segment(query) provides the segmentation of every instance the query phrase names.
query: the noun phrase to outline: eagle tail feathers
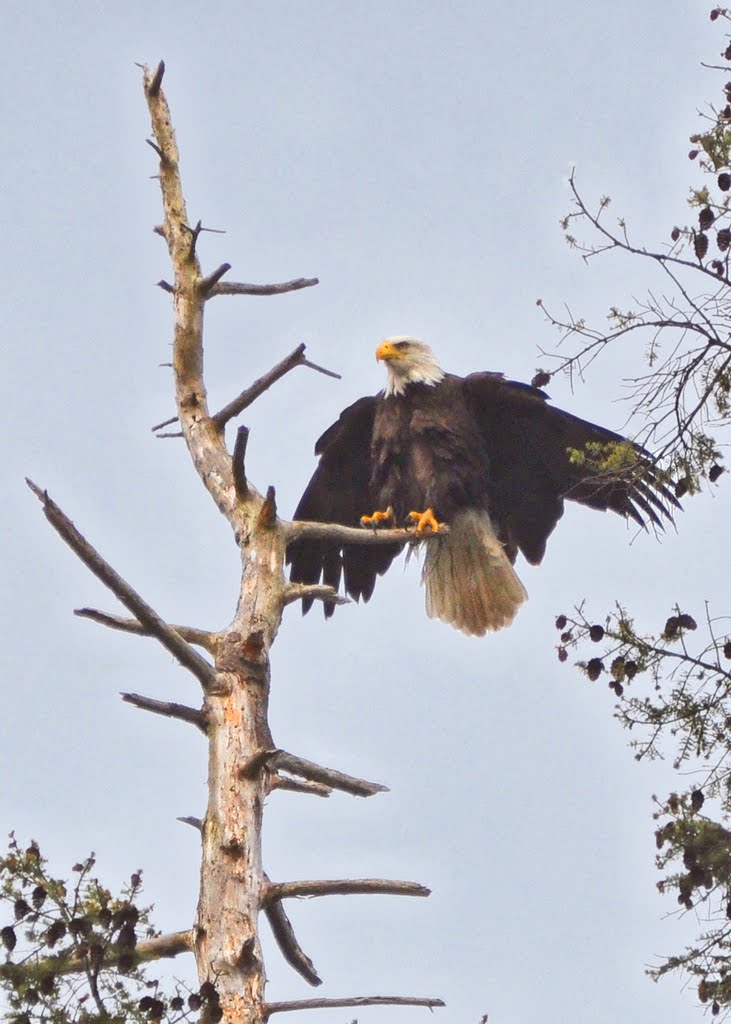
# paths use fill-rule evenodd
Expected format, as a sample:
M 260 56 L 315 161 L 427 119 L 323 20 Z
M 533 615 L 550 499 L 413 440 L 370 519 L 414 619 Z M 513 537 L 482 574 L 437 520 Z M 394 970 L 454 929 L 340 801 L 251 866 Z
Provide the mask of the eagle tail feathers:
M 422 580 L 426 590 L 426 609 L 429 617 L 441 619 L 468 635 L 482 636 L 488 631 L 495 631 L 510 624 L 520 606 L 528 596 L 494 530 L 488 513 L 484 510 L 468 509 L 457 515 L 450 525 L 449 534 L 429 540 L 422 572 Z

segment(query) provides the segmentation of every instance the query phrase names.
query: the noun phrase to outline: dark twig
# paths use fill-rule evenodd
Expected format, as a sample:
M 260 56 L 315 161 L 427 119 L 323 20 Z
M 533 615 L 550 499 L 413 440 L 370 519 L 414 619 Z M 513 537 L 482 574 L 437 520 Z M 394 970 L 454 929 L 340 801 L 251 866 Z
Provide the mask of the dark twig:
M 169 418 L 155 425 L 151 428 L 151 432 L 155 433 L 158 431 L 179 421 L 178 415 Z
M 88 542 L 48 494 L 27 478 L 26 483 L 42 504 L 44 514 L 50 524 L 80 559 L 120 601 L 135 617 L 179 662 L 196 676 L 206 689 L 215 683 L 216 674 L 212 666 L 197 652 L 147 604 L 135 590 L 123 579 L 116 572 Z
M 276 523 L 277 518 L 276 495 L 274 486 L 270 485 L 267 489 L 266 497 L 260 509 L 257 521 L 258 526 L 267 529 L 272 528 Z
M 157 439 L 180 438 L 185 437 L 182 431 L 178 432 L 162 433 L 155 434 Z
M 445 1007 L 445 1002 L 440 999 L 424 997 L 376 996 L 363 996 L 338 999 L 309 999 L 280 1002 L 271 1002 L 263 1004 L 263 1012 L 266 1017 L 276 1013 L 296 1011 L 308 1009 L 339 1008 L 375 1005 L 421 1006 L 431 1009 Z
M 173 702 L 162 702 L 145 696 L 132 693 L 121 693 L 122 700 L 140 709 L 164 716 L 178 719 L 194 725 L 203 733 L 207 734 L 207 722 L 205 714 L 201 710 Z
M 211 274 L 200 280 L 199 288 L 202 295 L 209 296 L 213 288 L 217 285 L 220 280 L 231 268 L 231 264 L 227 263 L 223 263 L 214 271 Z
M 263 909 L 270 926 L 274 938 L 286 962 L 310 984 L 314 987 L 319 986 L 322 982 L 312 962 L 302 949 L 296 937 L 292 926 L 281 902 L 272 902 Z
M 291 898 L 314 897 L 332 895 L 366 895 L 375 894 L 426 897 L 432 893 L 430 889 L 418 883 L 380 879 L 341 879 L 337 880 L 314 880 L 271 883 L 267 886 L 264 899 L 268 902 Z
M 303 359 L 301 363 L 302 366 L 309 368 L 324 375 L 337 380 L 342 380 L 342 375 L 334 371 L 332 371 L 321 366 L 306 359 Z
M 141 636 L 149 636 L 153 634 L 137 620 L 109 614 L 90 608 L 83 608 L 73 610 L 76 616 L 88 619 L 113 629 Z M 211 651 L 214 636 L 211 632 L 181 625 L 171 624 L 170 627 L 186 641 Z
M 249 429 L 243 425 L 238 428 L 232 459 L 232 468 L 234 484 L 237 497 L 242 501 L 247 499 L 249 495 L 249 488 L 246 475 L 245 462 L 245 457 L 249 434 Z
M 275 284 L 261 285 L 231 282 L 220 284 L 215 284 L 209 293 L 209 297 L 216 295 L 245 295 L 262 296 L 277 295 L 314 286 L 319 283 L 319 279 L 315 278 L 310 279 L 300 278 L 289 281 Z
M 191 826 L 200 832 L 203 832 L 203 820 L 194 816 L 185 816 L 176 818 L 180 822 Z
M 302 343 L 279 363 L 262 376 L 219 411 L 211 419 L 221 428 L 230 420 L 239 414 L 282 377 L 299 365 L 303 365 L 339 379 L 339 375 L 311 363 L 303 357 L 307 345 Z
M 161 149 L 153 140 L 149 138 L 145 140 L 148 145 L 155 151 L 160 159 L 164 159 L 164 155 Z
M 175 293 L 174 292 L 174 287 L 170 283 L 163 279 L 159 280 L 156 285 L 163 290 L 171 294 Z
M 149 80 L 146 87 L 147 95 L 151 97 L 158 96 L 165 71 L 165 64 L 162 59 L 158 64 L 154 74 Z
M 331 788 L 322 784 L 309 781 L 302 781 L 278 774 L 274 774 L 270 780 L 271 790 L 278 789 L 326 798 L 330 796 L 332 792 Z
M 380 792 L 389 792 L 388 787 L 381 784 L 374 783 L 333 770 L 296 756 L 280 749 L 273 752 L 269 762 L 270 767 L 283 769 L 293 774 L 323 784 L 331 788 L 347 792 L 355 796 L 368 797 Z

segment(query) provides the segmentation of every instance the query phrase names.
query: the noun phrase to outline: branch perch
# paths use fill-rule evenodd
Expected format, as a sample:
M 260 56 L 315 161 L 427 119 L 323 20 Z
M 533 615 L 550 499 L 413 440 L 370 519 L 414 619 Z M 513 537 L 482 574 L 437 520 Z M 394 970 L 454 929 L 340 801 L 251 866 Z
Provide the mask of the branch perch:
M 431 1009 L 445 1007 L 445 1002 L 440 999 L 425 997 L 380 996 L 363 996 L 338 999 L 312 999 L 264 1003 L 263 1010 L 266 1017 L 276 1013 L 312 1009 L 342 1008 L 375 1005 L 421 1006 Z
M 330 895 L 352 895 L 359 894 L 366 895 L 375 894 L 426 897 L 431 894 L 431 890 L 419 883 L 378 879 L 345 879 L 341 880 L 326 880 L 296 881 L 280 883 L 271 883 L 267 886 L 264 897 L 266 904 L 288 898 L 316 897 Z
M 377 545 L 386 544 L 415 544 L 449 534 L 449 526 L 441 523 L 439 533 L 430 533 L 418 536 L 413 529 L 399 528 L 375 529 L 359 527 L 349 527 L 338 524 L 299 520 L 283 524 L 286 534 L 286 540 L 288 545 L 299 539 L 330 541 L 336 544 Z
M 88 619 L 113 629 L 136 635 L 148 637 L 153 635 L 150 630 L 145 627 L 137 620 L 113 615 L 87 607 L 74 610 L 74 614 L 79 617 Z M 187 642 L 204 648 L 210 651 L 213 646 L 213 634 L 209 631 L 175 624 L 169 626 Z
M 116 572 L 89 543 L 47 493 L 26 477 L 27 485 L 41 502 L 44 514 L 50 524 L 80 559 L 140 622 L 179 662 L 196 676 L 205 688 L 211 687 L 216 678 L 216 673 L 210 664 L 203 658 L 143 600 L 139 594 L 123 579 Z
M 289 583 L 286 587 L 283 598 L 285 606 L 302 599 L 310 599 L 319 600 L 335 605 L 342 605 L 349 604 L 350 600 L 346 597 L 342 596 L 330 586 L 322 584 Z
M 205 735 L 207 731 L 207 720 L 205 715 L 201 710 L 177 703 L 169 702 L 162 702 L 145 696 L 132 693 L 121 693 L 122 700 L 142 710 L 150 711 L 155 714 L 177 719 L 194 725 Z

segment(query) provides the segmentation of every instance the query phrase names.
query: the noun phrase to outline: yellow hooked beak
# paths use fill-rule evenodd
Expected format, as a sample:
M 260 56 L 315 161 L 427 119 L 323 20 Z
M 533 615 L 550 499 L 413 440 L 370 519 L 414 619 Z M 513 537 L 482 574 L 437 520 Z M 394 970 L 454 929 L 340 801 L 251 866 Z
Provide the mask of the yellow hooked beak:
M 404 358 L 404 354 L 395 344 L 390 341 L 386 340 L 378 346 L 375 353 L 377 361 L 386 361 Z

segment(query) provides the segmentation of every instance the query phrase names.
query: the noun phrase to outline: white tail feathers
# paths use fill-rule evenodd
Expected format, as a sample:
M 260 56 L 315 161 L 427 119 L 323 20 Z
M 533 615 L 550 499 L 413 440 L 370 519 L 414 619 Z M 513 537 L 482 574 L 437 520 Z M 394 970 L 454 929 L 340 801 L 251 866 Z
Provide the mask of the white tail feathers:
M 488 631 L 495 631 L 510 624 L 520 606 L 528 596 L 493 529 L 489 515 L 486 511 L 469 509 L 459 514 L 450 525 L 450 533 L 428 541 L 421 579 L 426 589 L 426 610 L 429 617 L 440 619 L 469 635 L 482 636 Z

